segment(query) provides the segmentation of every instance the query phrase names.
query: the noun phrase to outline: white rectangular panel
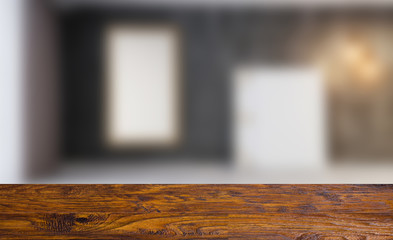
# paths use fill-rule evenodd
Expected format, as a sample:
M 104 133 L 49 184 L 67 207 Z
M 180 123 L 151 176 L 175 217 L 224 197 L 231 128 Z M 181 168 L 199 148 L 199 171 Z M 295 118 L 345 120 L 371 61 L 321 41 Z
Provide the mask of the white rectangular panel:
M 108 28 L 106 34 L 107 72 L 106 87 L 106 138 L 111 146 L 125 146 L 129 147 L 152 146 L 171 146 L 179 141 L 179 100 L 178 58 L 179 41 L 177 32 L 175 28 L 168 26 L 136 25 L 115 25 Z
M 307 68 L 273 67 L 245 67 L 240 69 L 235 73 L 234 84 L 234 124 L 234 142 L 235 158 L 240 165 L 250 167 L 260 167 L 266 169 L 276 169 L 309 168 L 322 167 L 326 158 L 325 154 L 324 115 L 325 107 L 324 103 L 322 74 L 316 70 Z

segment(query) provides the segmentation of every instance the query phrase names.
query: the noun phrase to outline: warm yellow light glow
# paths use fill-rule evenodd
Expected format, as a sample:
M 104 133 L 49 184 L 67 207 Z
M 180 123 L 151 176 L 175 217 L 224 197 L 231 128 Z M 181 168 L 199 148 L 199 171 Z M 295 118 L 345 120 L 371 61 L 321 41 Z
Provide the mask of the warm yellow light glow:
M 380 65 L 377 61 L 373 59 L 374 60 L 363 61 L 360 65 L 359 63 L 358 70 L 359 78 L 366 81 L 374 81 L 378 80 L 381 76 L 382 74 L 382 70 Z
M 342 57 L 345 63 L 351 65 L 358 64 L 364 56 L 364 48 L 358 43 L 351 42 L 343 48 L 343 55 Z
M 382 74 L 382 63 L 378 60 L 377 55 L 374 49 L 370 46 L 364 42 L 359 41 L 350 41 L 344 45 L 341 58 L 342 58 L 344 64 L 345 70 L 348 71 L 349 77 L 353 77 L 356 79 L 368 82 L 375 81 L 381 78 Z

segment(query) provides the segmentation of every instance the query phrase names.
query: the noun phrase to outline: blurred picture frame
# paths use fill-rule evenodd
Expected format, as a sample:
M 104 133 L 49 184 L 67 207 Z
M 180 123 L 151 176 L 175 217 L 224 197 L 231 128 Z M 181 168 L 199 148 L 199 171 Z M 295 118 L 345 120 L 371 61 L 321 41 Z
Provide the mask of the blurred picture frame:
M 181 42 L 180 30 L 175 24 L 165 23 L 113 23 L 106 26 L 104 33 L 104 54 L 105 76 L 103 88 L 104 96 L 103 136 L 105 144 L 108 148 L 123 149 L 172 149 L 180 145 L 182 137 L 182 93 Z

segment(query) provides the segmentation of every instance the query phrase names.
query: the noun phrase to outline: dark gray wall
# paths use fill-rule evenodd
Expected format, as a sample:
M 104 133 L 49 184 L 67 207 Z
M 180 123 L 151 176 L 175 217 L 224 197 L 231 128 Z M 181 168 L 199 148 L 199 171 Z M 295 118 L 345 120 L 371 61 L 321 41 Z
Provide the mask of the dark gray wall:
M 66 158 L 83 157 L 92 158 L 125 157 L 131 159 L 135 157 L 150 157 L 186 158 L 227 159 L 229 154 L 230 134 L 229 121 L 230 117 L 229 84 L 230 67 L 233 59 L 232 52 L 228 51 L 230 40 L 224 34 L 233 34 L 225 31 L 226 20 L 214 12 L 199 10 L 186 11 L 174 10 L 149 10 L 145 9 L 123 10 L 104 10 L 83 10 L 67 12 L 62 14 L 63 70 L 63 133 L 64 137 L 63 152 Z M 116 22 L 163 23 L 170 23 L 178 25 L 182 35 L 183 93 L 184 99 L 183 108 L 184 116 L 183 141 L 180 147 L 174 150 L 158 151 L 127 150 L 115 151 L 105 148 L 101 134 L 103 98 L 102 94 L 103 72 L 103 46 L 102 37 L 106 24 Z

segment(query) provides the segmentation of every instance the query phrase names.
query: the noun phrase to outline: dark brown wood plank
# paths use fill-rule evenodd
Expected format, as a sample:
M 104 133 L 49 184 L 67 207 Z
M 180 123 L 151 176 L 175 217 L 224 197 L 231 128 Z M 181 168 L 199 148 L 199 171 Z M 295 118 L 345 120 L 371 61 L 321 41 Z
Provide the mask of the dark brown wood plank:
M 0 239 L 175 239 L 333 239 L 393 239 L 393 185 L 0 185 Z

